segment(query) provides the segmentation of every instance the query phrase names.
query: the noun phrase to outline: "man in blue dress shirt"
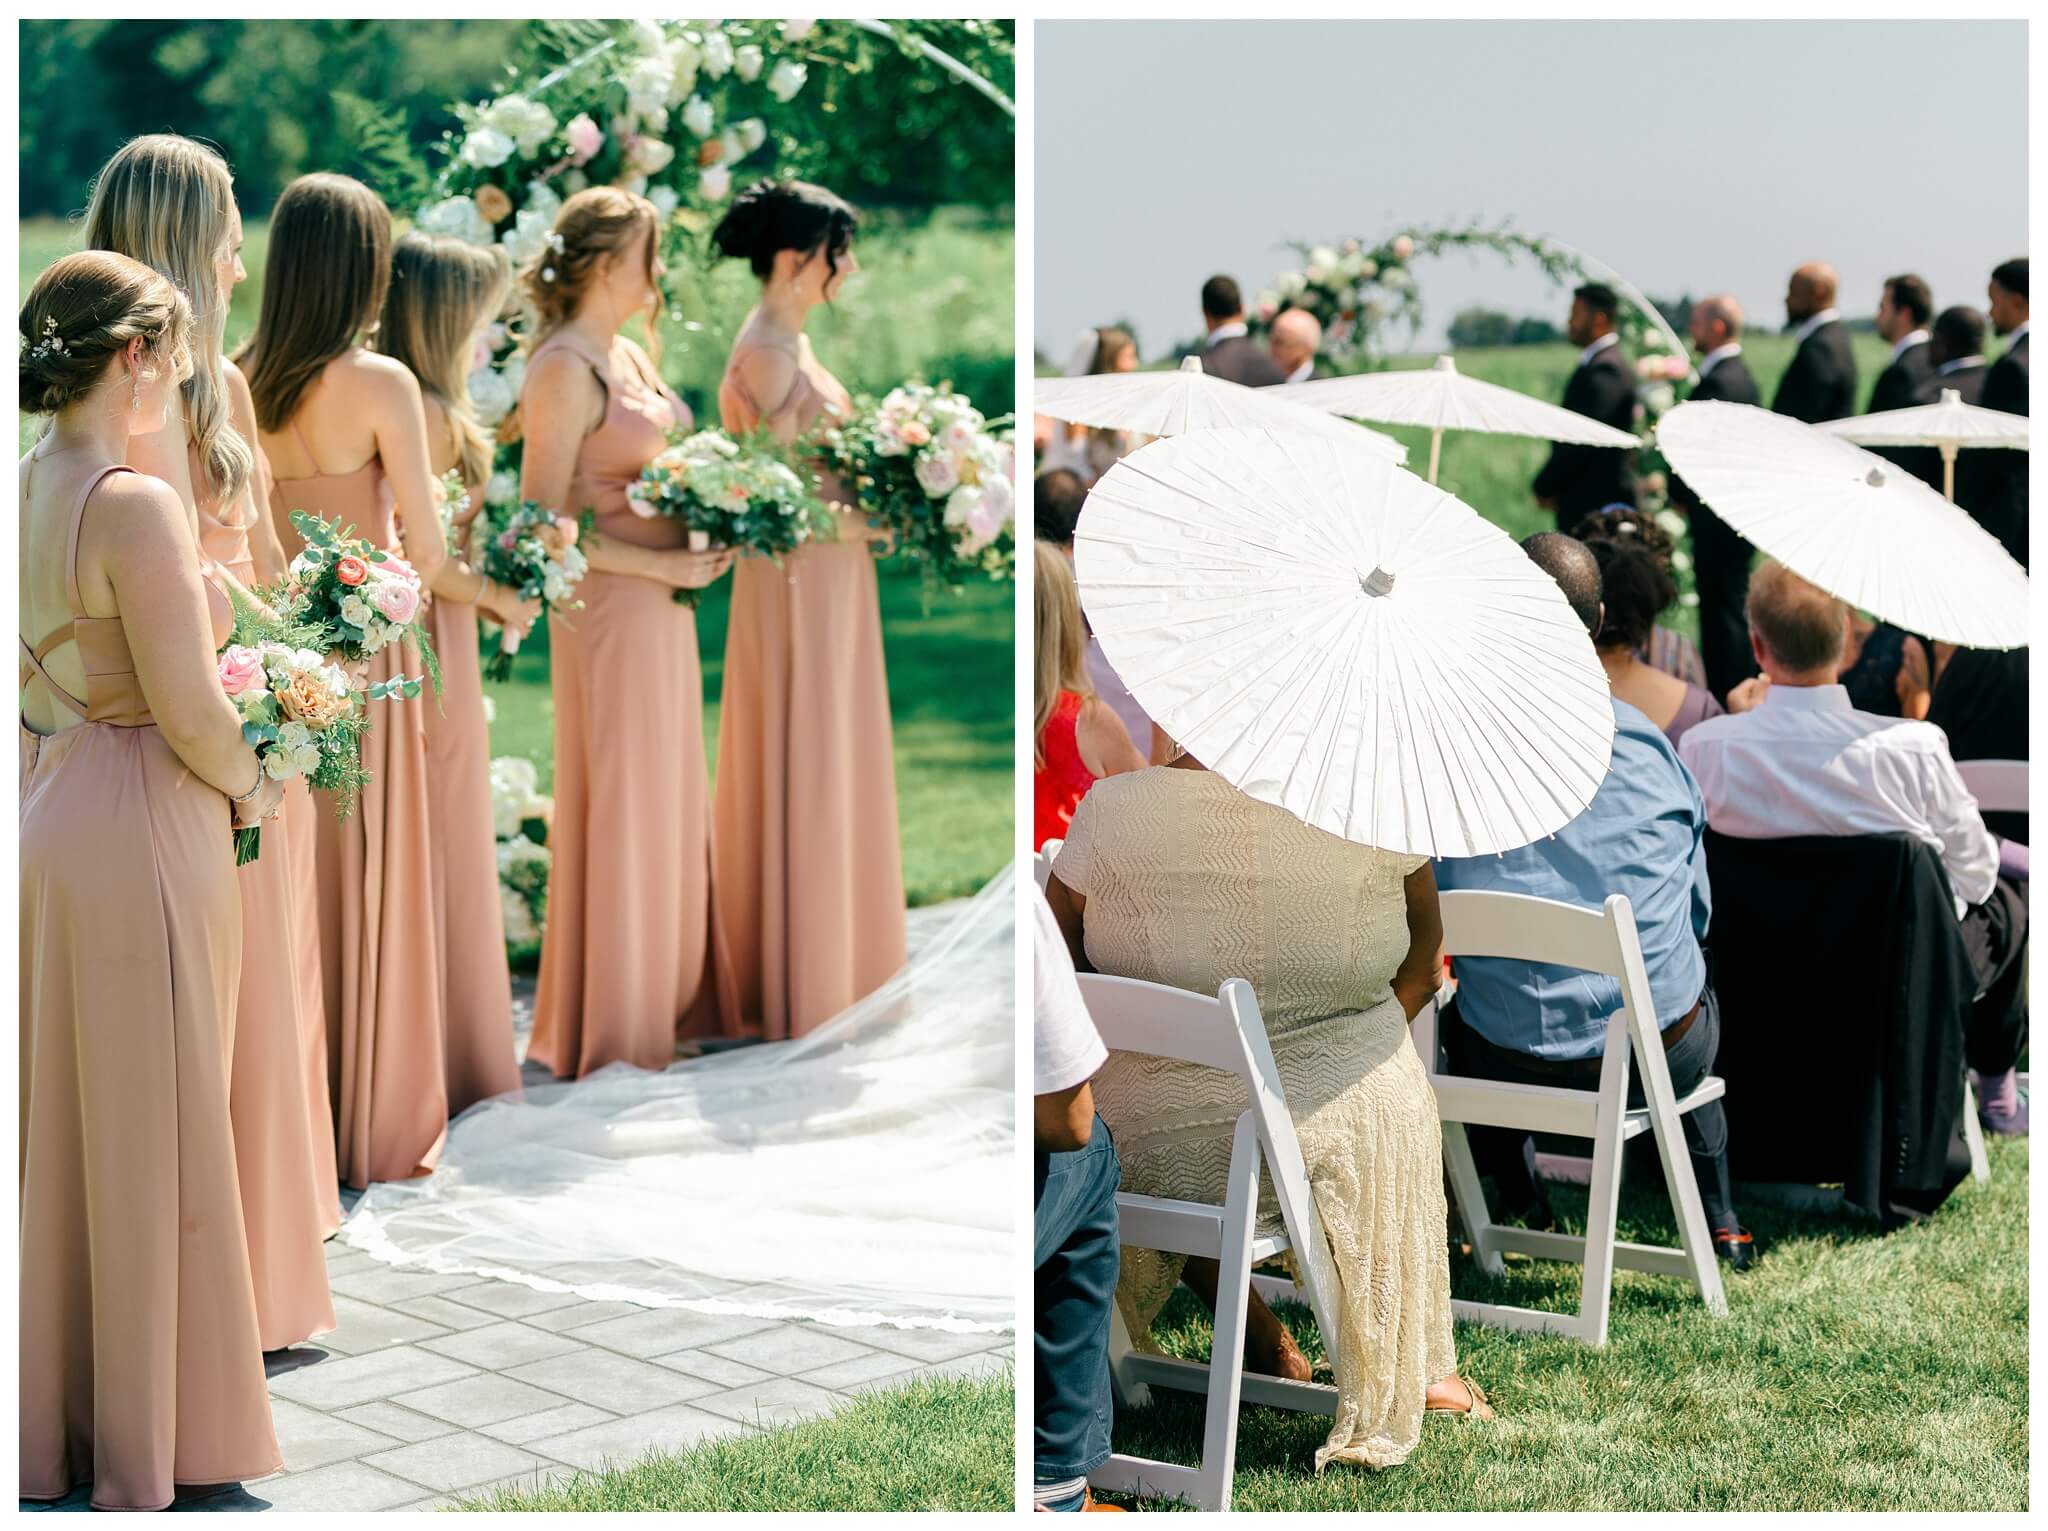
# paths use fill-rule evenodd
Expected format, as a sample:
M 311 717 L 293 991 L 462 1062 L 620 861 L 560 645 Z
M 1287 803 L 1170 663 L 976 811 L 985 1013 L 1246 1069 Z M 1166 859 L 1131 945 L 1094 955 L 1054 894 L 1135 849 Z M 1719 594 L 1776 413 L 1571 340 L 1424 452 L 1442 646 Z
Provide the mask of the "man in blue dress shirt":
M 1609 772 L 1587 809 L 1552 837 L 1503 855 L 1439 859 L 1434 866 L 1439 889 L 1499 891 L 1535 896 L 1597 910 L 1615 892 L 1627 896 L 1633 909 L 1674 1090 L 1681 1098 L 1711 1071 L 1718 1048 L 1720 1018 L 1702 947 L 1712 907 L 1702 842 L 1707 817 L 1698 787 L 1662 731 L 1640 709 L 1613 698 L 1616 727 Z M 1443 1016 L 1442 1037 L 1452 1072 L 1472 1077 L 1564 1087 L 1595 1088 L 1609 1019 L 1621 1006 L 1617 980 L 1551 964 L 1461 956 L 1453 963 L 1459 992 Z M 1727 1163 L 1725 1111 L 1714 1100 L 1681 1119 L 1716 1253 L 1740 1270 L 1754 1263 L 1755 1245 L 1734 1214 Z M 1468 1128 L 1477 1167 L 1495 1178 L 1505 1213 L 1548 1227 L 1550 1210 L 1534 1171 L 1533 1139 L 1508 1129 Z M 1603 622 L 1599 566 L 1583 543 L 1559 533 L 1541 533 L 1522 543 L 1530 558 L 1556 579 L 1592 637 Z M 1631 1105 L 1643 1105 L 1639 1072 L 1631 1070 Z

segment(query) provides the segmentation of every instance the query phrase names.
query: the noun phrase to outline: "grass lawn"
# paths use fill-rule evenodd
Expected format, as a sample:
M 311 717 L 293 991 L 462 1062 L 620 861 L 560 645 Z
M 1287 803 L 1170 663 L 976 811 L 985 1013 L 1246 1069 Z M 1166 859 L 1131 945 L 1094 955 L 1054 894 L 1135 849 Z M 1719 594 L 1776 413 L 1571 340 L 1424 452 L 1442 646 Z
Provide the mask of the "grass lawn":
M 1432 1418 L 1408 1463 L 1379 1473 L 1334 1464 L 1318 1479 L 1310 1467 L 1328 1421 L 1259 1407 L 1241 1413 L 1234 1507 L 1241 1510 L 1707 1510 L 2024 1510 L 2028 1504 L 2028 1144 L 1993 1141 L 1991 1184 L 1966 1183 L 1932 1222 L 1886 1236 L 1844 1218 L 1795 1213 L 1744 1201 L 1742 1217 L 1768 1247 L 1758 1268 L 1727 1280 L 1730 1314 L 1711 1319 L 1680 1280 L 1618 1272 L 1608 1347 L 1460 1324 L 1459 1368 L 1486 1388 L 1499 1418 L 1484 1427 Z M 1553 1309 L 1577 1306 L 1579 1269 L 1510 1256 L 1507 1275 L 1493 1283 L 1459 1255 L 1451 1259 L 1455 1295 Z M 1201 1400 L 1155 1389 L 1152 1408 L 1116 1420 L 1117 1449 L 1190 1463 L 1200 1448 Z M 1169 1354 L 1207 1356 L 1209 1318 L 1183 1287 L 1154 1331 Z M 1620 1237 L 1676 1242 L 1662 1192 L 1625 1190 Z M 1584 1192 L 1552 1191 L 1561 1224 L 1583 1231 Z M 1320 1342 L 1305 1308 L 1282 1312 L 1320 1368 Z
M 868 1394 L 836 1415 L 754 1436 L 713 1441 L 629 1466 L 578 1475 L 561 1486 L 464 1502 L 459 1508 L 475 1511 L 837 1512 L 1014 1511 L 1014 1384 L 1003 1379 L 922 1379 L 904 1388 Z

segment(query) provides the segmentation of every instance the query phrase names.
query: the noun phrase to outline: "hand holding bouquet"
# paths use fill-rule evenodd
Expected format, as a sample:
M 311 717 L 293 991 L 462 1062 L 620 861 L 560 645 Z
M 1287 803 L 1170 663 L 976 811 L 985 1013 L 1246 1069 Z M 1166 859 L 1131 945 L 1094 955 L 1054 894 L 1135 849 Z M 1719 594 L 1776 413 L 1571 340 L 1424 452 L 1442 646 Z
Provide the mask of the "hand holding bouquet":
M 290 518 L 307 545 L 290 565 L 285 589 L 273 604 L 309 635 L 306 648 L 337 652 L 356 663 L 407 637 L 415 642 L 439 691 L 439 668 L 430 641 L 419 619 L 424 594 L 420 578 L 408 562 L 317 516 L 295 510 Z
M 687 526 L 690 551 L 729 549 L 741 555 L 766 557 L 778 562 L 818 534 L 819 510 L 806 480 L 774 452 L 760 445 L 744 447 L 721 431 L 705 430 L 682 438 L 654 458 L 626 492 L 629 510 L 643 518 L 672 517 Z M 675 590 L 675 601 L 695 607 L 703 591 L 686 587 Z
M 574 610 L 582 604 L 574 598 L 575 589 L 588 569 L 587 558 L 578 546 L 579 524 L 527 500 L 494 515 L 486 531 L 481 560 L 482 572 L 526 600 L 539 600 L 546 609 Z M 499 651 L 484 666 L 490 680 L 508 679 L 520 641 L 519 635 L 507 628 L 501 636 Z
M 1011 577 L 1014 568 L 1015 450 L 1005 421 L 987 421 L 967 398 L 943 386 L 909 383 L 894 389 L 882 401 L 858 400 L 852 418 L 823 433 L 825 459 L 845 476 L 861 509 L 878 526 L 892 533 L 896 548 L 924 565 L 928 583 L 958 586 L 976 574 L 999 580 Z

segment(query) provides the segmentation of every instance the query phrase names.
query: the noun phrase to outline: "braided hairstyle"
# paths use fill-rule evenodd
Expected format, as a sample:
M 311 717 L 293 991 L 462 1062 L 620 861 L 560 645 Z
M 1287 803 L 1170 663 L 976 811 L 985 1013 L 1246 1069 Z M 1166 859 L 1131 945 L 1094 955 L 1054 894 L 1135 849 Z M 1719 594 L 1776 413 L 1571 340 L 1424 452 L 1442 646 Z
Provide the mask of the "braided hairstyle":
M 182 380 L 189 375 L 192 316 L 188 301 L 168 280 L 141 262 L 109 251 L 89 250 L 67 255 L 40 273 L 20 311 L 20 410 L 28 415 L 54 415 L 86 398 L 104 381 L 108 369 L 137 337 L 143 340 L 148 375 L 169 367 Z

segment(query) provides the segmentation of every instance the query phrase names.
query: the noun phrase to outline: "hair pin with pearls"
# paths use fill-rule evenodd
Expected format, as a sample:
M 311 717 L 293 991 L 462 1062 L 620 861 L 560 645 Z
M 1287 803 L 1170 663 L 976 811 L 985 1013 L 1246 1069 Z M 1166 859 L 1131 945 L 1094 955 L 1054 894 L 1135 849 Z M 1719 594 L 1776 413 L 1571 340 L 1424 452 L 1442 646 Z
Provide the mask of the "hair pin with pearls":
M 54 316 L 46 316 L 43 327 L 43 338 L 31 348 L 30 355 L 32 360 L 41 360 L 53 354 L 61 355 L 65 353 L 65 342 L 57 332 L 57 323 Z

